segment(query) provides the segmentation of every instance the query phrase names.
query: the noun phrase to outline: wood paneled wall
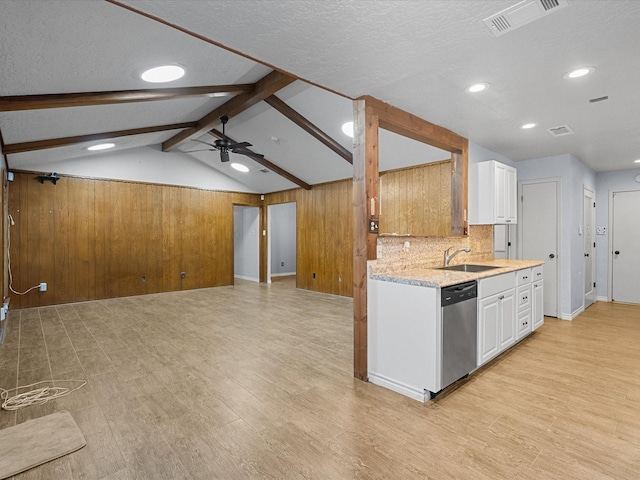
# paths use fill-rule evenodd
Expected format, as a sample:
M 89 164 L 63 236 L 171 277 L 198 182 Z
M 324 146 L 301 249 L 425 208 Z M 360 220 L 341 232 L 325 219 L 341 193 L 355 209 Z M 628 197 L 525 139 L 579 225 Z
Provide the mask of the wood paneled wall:
M 380 234 L 388 233 L 407 234 L 416 236 L 435 237 L 449 237 L 451 230 L 451 194 L 452 164 L 451 160 L 444 161 L 397 170 L 380 173 L 381 188 L 379 193 L 380 203 Z
M 48 292 L 33 291 L 23 296 L 12 295 L 12 308 L 20 308 L 233 284 L 233 204 L 261 206 L 259 195 L 210 191 L 181 187 L 67 177 L 62 177 L 55 186 L 51 182 L 39 183 L 33 173 L 17 173 L 9 189 L 9 207 L 16 224 L 11 229 L 11 260 L 14 290 L 22 291 L 41 282 L 48 282 Z M 181 280 L 180 273 L 185 271 L 186 277 Z
M 296 259 L 298 288 L 345 296 L 352 296 L 353 240 L 353 212 L 352 179 L 317 185 L 310 190 L 297 189 L 265 195 L 265 205 L 292 202 L 296 202 L 297 246 Z M 263 251 L 266 256 L 266 247 Z

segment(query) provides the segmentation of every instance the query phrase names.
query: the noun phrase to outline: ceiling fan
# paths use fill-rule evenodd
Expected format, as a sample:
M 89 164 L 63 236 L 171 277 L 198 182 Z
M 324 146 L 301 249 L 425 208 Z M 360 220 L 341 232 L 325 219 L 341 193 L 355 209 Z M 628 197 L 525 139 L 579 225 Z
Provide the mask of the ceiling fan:
M 208 149 L 191 151 L 185 153 L 190 153 L 200 151 L 212 151 L 216 150 L 220 151 L 220 156 L 221 162 L 229 162 L 229 152 L 244 155 L 253 158 L 261 159 L 265 156 L 246 149 L 253 145 L 247 142 L 234 142 L 225 136 L 225 126 L 229 119 L 227 115 L 220 117 L 222 125 L 222 138 L 214 141 L 214 143 L 210 143 L 195 139 L 191 140 L 213 147 Z

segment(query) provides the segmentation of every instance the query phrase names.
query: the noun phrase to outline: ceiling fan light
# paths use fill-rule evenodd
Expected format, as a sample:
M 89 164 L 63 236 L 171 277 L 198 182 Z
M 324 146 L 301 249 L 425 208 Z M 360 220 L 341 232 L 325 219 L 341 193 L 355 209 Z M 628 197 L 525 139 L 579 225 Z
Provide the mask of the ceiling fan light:
M 240 172 L 245 173 L 249 172 L 249 168 L 246 166 L 242 164 L 238 163 L 231 163 L 230 166 L 236 170 Z
M 352 138 L 353 138 L 354 134 L 354 126 L 352 121 L 349 121 L 345 123 L 341 127 L 344 134 Z
M 103 144 L 98 144 L 87 147 L 87 150 L 92 151 L 97 151 L 109 149 L 114 147 L 116 143 L 101 143 Z
M 154 83 L 164 83 L 177 80 L 185 75 L 185 70 L 182 66 L 173 64 L 174 65 L 164 65 L 151 68 L 145 71 L 141 75 L 141 79 L 147 82 Z

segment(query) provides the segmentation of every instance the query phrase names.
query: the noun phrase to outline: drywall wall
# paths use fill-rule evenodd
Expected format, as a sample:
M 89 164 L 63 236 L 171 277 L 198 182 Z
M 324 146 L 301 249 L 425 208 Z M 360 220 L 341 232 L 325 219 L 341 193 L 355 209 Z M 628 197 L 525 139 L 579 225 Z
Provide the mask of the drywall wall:
M 296 202 L 290 202 L 288 203 L 278 204 L 269 206 L 269 228 L 271 256 L 271 275 L 296 274 Z
M 584 186 L 596 192 L 596 176 L 594 172 L 575 157 L 569 154 L 559 156 L 539 158 L 514 163 L 518 171 L 518 181 L 548 179 L 560 177 L 562 186 L 561 203 L 561 248 L 559 254 L 560 263 L 559 280 L 561 287 L 561 295 L 559 299 L 559 316 L 564 319 L 572 319 L 581 312 L 584 307 L 584 253 L 583 238 L 580 234 L 580 226 L 583 226 L 583 192 Z
M 603 300 L 610 301 L 609 290 L 609 258 L 611 253 L 609 249 L 610 223 L 610 208 L 611 193 L 615 191 L 636 190 L 640 190 L 640 183 L 635 181 L 635 177 L 640 174 L 640 169 L 633 169 L 629 170 L 598 173 L 596 176 L 596 226 L 603 226 L 607 228 L 607 235 L 596 235 L 596 296 L 598 300 Z
M 259 282 L 259 215 L 260 209 L 257 207 L 234 206 L 234 276 L 242 279 Z

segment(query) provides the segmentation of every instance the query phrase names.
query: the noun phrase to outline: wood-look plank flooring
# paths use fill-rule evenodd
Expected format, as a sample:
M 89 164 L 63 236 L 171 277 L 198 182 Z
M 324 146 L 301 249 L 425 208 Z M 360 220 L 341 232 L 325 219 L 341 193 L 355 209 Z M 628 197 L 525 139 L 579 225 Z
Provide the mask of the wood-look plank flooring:
M 433 402 L 422 404 L 352 377 L 352 299 L 294 289 L 292 280 L 267 285 L 238 281 L 237 286 L 148 295 L 10 312 L 8 338 L 0 350 L 0 386 L 6 388 L 42 380 L 88 379 L 89 385 L 65 398 L 14 412 L 0 411 L 0 428 L 60 410 L 70 410 L 86 438 L 86 448 L 14 477 L 18 479 L 88 479 L 119 480 L 286 478 L 345 479 L 638 479 L 640 471 L 640 306 L 597 303 L 572 322 L 549 319 L 537 332 Z

